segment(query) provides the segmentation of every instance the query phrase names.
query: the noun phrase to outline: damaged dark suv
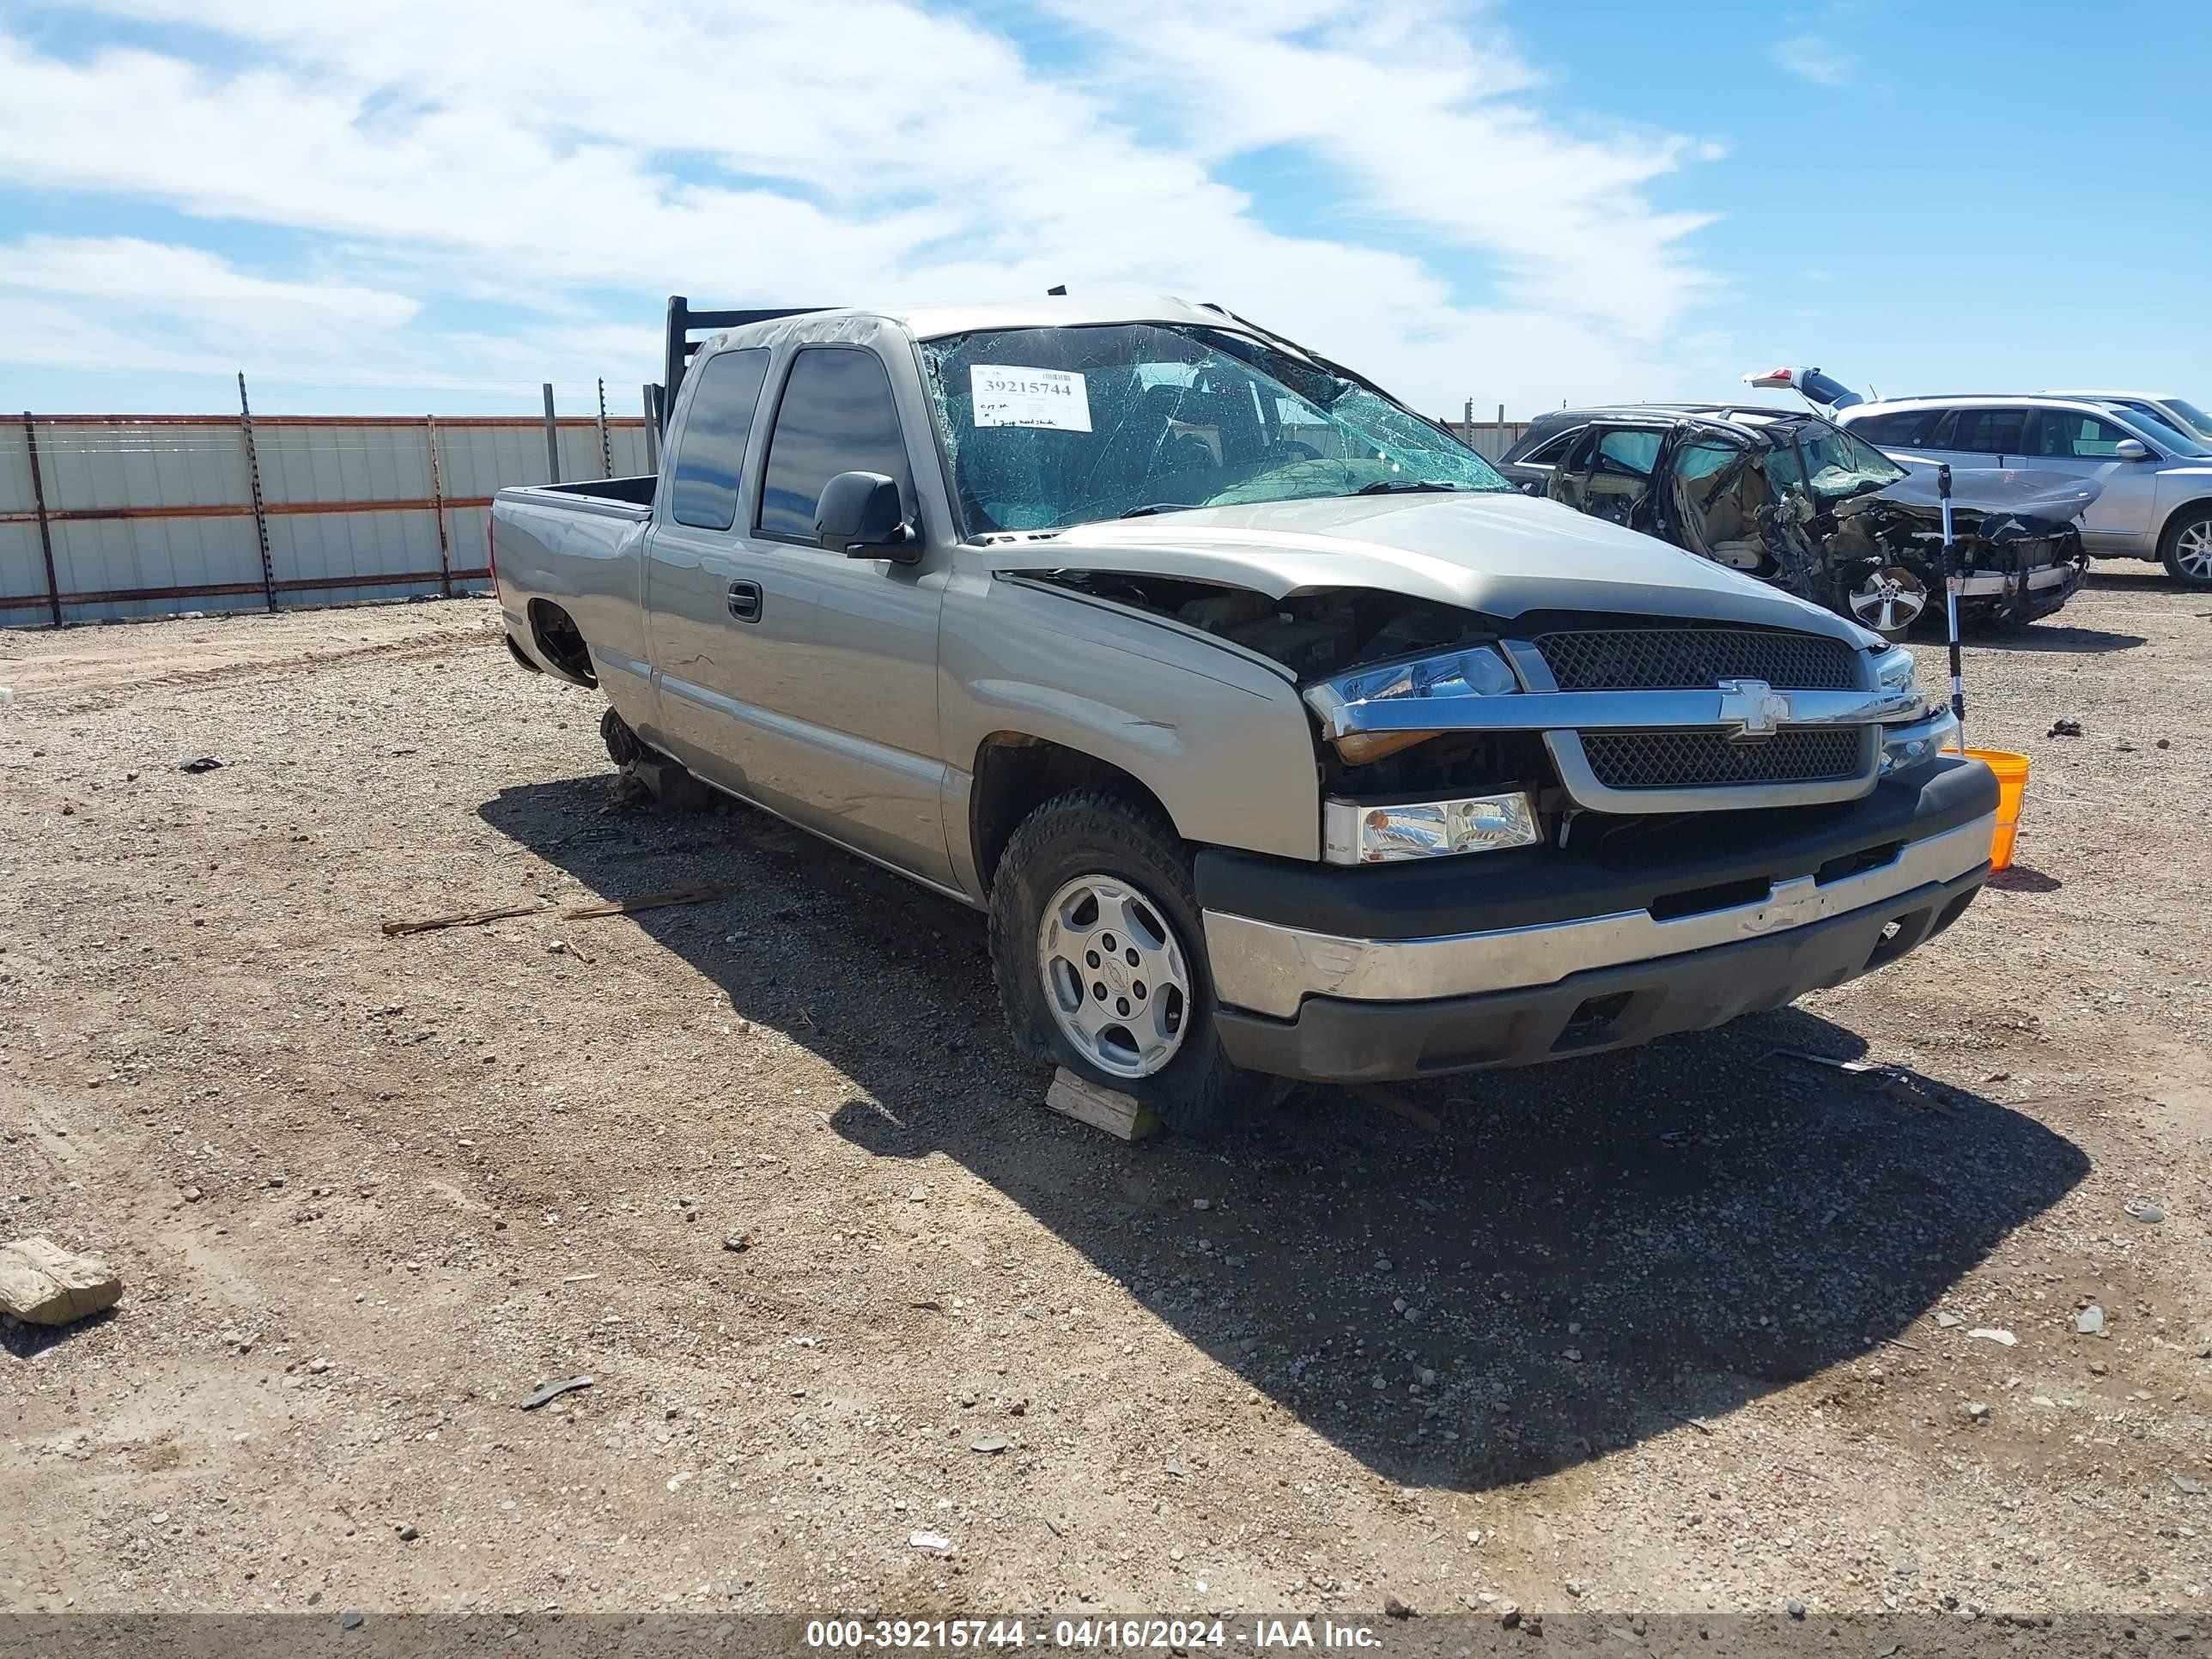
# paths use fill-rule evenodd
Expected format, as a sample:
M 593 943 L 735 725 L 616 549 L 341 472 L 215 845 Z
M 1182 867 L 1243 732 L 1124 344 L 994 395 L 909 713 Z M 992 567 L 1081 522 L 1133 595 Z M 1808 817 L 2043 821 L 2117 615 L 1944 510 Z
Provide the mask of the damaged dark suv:
M 1503 459 L 1502 470 L 1523 489 L 1657 538 L 1771 583 L 1895 640 L 1908 633 L 1942 589 L 1942 514 L 1933 472 L 1911 471 L 1818 415 L 1766 406 L 1665 404 L 1563 410 L 1540 417 Z M 1992 468 L 1954 472 L 1954 531 L 1962 568 L 1961 621 L 1988 627 L 2016 628 L 2059 610 L 2080 585 L 2087 564 L 2077 520 L 2100 489 L 2094 481 Z

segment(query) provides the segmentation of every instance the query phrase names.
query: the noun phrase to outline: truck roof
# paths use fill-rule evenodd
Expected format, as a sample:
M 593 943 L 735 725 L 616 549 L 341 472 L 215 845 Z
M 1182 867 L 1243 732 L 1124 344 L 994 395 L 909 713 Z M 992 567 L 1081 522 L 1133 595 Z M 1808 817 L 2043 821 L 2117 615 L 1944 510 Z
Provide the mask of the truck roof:
M 1240 332 L 1259 332 L 1220 307 L 1192 303 L 1170 295 L 1109 295 L 1096 296 L 1043 295 L 1032 298 L 945 304 L 900 308 L 836 307 L 811 310 L 744 325 L 713 337 L 714 343 L 776 337 L 802 324 L 811 329 L 843 320 L 890 325 L 923 340 L 985 330 L 1152 323 L 1225 328 Z

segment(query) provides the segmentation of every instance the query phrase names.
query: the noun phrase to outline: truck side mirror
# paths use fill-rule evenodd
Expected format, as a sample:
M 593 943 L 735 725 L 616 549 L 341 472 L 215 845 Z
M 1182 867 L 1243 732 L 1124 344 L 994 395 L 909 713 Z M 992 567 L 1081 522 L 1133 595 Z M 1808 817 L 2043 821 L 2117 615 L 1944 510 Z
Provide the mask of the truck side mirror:
M 2150 455 L 2148 445 L 2135 438 L 2123 438 L 2114 445 L 2114 454 L 2118 459 L 2131 462 L 2143 460 Z
M 836 475 L 828 481 L 819 499 L 815 528 L 818 544 L 825 550 L 854 557 L 909 559 L 915 538 L 912 527 L 905 520 L 897 483 L 885 475 L 854 471 Z

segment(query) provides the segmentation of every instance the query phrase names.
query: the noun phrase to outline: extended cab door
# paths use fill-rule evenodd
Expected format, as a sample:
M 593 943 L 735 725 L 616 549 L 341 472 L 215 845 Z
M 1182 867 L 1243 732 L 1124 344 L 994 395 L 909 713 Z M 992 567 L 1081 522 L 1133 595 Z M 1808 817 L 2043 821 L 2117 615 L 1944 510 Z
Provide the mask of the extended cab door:
M 733 556 L 735 577 L 748 585 L 749 615 L 730 618 L 735 642 L 719 686 L 744 728 L 741 792 L 798 823 L 942 886 L 953 881 L 940 803 L 947 772 L 940 755 L 937 678 L 939 617 L 951 541 L 947 526 L 926 523 L 915 483 L 917 465 L 936 465 L 932 434 L 902 419 L 885 359 L 868 345 L 825 342 L 780 349 L 760 428 L 754 434 L 758 478 Z M 827 551 L 815 541 L 816 509 L 824 484 L 844 471 L 877 472 L 897 482 L 909 523 L 921 527 L 915 562 Z
M 687 377 L 674 420 L 647 541 L 645 594 L 661 728 L 644 734 L 702 775 L 738 789 L 749 750 L 749 729 L 737 717 L 734 703 L 750 602 L 744 595 L 758 586 L 747 570 L 738 526 L 748 457 L 771 355 L 758 347 L 702 356 Z

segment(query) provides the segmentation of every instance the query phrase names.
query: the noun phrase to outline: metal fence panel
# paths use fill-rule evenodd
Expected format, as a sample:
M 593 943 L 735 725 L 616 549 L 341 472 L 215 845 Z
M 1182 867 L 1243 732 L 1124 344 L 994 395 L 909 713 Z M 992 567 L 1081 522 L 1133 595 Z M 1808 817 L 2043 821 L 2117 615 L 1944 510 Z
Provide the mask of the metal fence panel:
M 264 605 L 258 546 L 250 511 L 218 516 L 64 520 L 52 526 L 57 574 L 64 598 L 64 619 L 72 622 L 161 617 L 184 611 L 253 608 Z M 209 587 L 234 591 L 208 593 Z
M 50 617 L 44 559 L 35 522 L 0 522 L 0 628 L 34 626 L 46 623 Z
M 541 422 L 476 422 L 441 420 L 438 423 L 440 465 L 444 492 L 449 500 L 487 499 L 504 486 L 547 483 L 544 429 Z
M 56 513 L 251 504 L 251 493 L 238 421 L 221 420 L 34 417 L 47 508 Z
M 433 494 L 428 450 L 423 422 L 307 425 L 264 417 L 256 421 L 256 451 L 264 500 L 270 503 L 428 501 Z

